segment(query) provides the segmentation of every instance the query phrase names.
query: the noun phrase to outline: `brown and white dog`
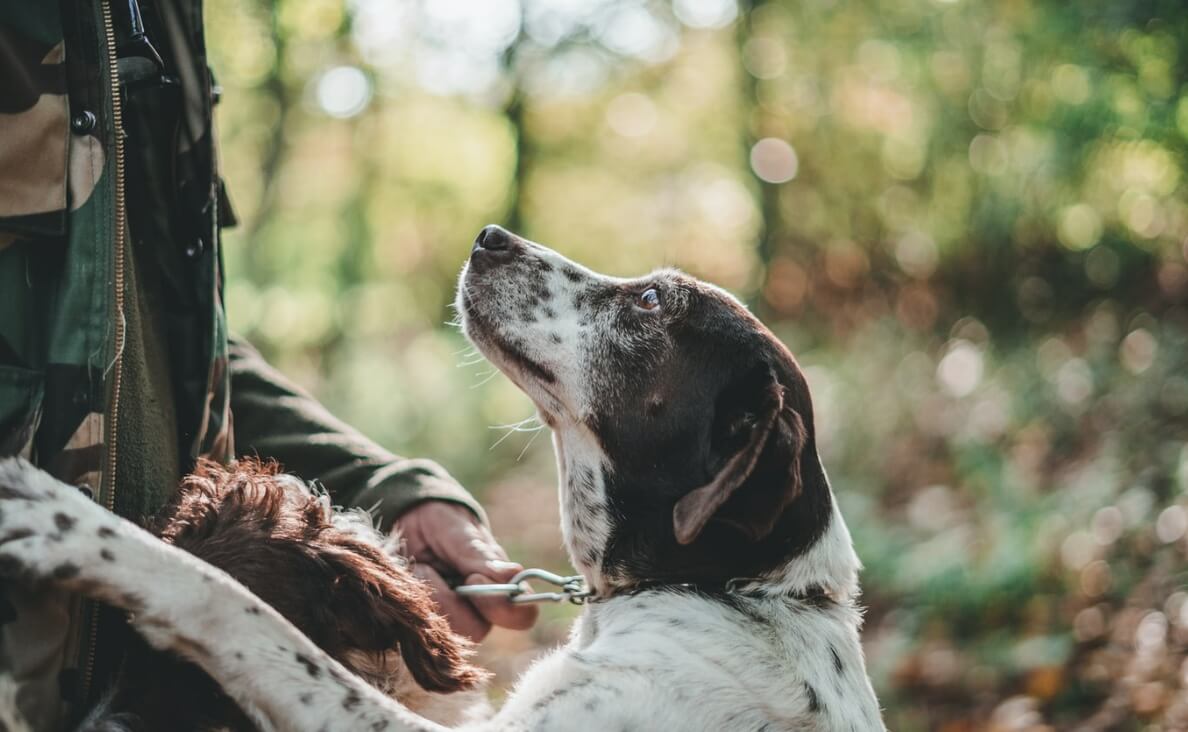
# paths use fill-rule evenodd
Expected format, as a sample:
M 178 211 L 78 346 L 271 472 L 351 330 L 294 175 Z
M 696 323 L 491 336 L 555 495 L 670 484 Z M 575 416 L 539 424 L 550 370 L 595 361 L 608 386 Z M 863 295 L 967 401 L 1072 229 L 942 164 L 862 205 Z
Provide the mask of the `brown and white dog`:
M 498 714 L 464 725 L 473 730 L 882 730 L 878 704 L 867 677 L 858 635 L 857 558 L 817 453 L 811 402 L 803 374 L 787 349 L 728 293 L 671 270 L 629 281 L 598 275 L 545 248 L 490 226 L 479 235 L 461 279 L 456 303 L 468 337 L 533 400 L 553 434 L 560 476 L 563 535 L 572 560 L 594 592 L 568 643 L 530 668 Z M 301 730 L 444 730 L 360 680 L 247 590 L 207 564 L 151 538 L 25 464 L 0 462 L 0 567 L 10 574 L 47 578 L 135 611 L 134 624 L 154 646 L 175 651 L 203 667 L 261 728 Z M 147 578 L 171 575 L 167 588 Z

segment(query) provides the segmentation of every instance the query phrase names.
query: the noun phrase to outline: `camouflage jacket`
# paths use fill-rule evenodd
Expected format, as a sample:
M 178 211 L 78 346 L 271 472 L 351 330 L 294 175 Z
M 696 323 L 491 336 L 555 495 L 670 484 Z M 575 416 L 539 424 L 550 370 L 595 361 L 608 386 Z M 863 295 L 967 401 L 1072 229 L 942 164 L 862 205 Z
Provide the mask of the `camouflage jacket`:
M 199 455 L 224 460 L 246 453 L 279 460 L 289 471 L 324 484 L 343 505 L 378 506 L 386 523 L 416 501 L 437 497 L 481 509 L 449 475 L 431 462 L 400 459 L 334 419 L 310 397 L 269 368 L 251 347 L 228 337 L 221 295 L 220 229 L 230 215 L 216 165 L 211 119 L 218 92 L 207 66 L 199 0 L 46 0 L 0 0 L 0 455 L 21 454 L 123 515 L 140 520 L 158 508 Z M 50 729 L 92 697 L 119 662 L 119 619 L 53 591 L 5 587 L 17 618 L 0 628 L 0 668 L 21 682 L 19 704 L 37 729 Z

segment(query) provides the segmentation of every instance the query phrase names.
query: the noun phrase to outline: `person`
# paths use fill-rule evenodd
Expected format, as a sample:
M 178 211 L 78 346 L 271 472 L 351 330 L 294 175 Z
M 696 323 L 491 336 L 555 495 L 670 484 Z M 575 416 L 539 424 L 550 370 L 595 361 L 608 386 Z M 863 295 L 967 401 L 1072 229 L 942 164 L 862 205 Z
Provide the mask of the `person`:
M 200 0 L 68 0 L 40 3 L 0 0 L 0 455 L 22 455 L 126 518 L 145 519 L 163 504 L 180 478 L 201 456 L 227 462 L 242 454 L 278 460 L 288 472 L 324 485 L 340 505 L 375 508 L 383 527 L 398 527 L 419 574 L 433 585 L 436 597 L 456 630 L 478 640 L 494 624 L 523 630 L 534 622 L 535 610 L 498 600 L 466 601 L 449 589 L 450 582 L 506 581 L 518 570 L 492 536 L 480 506 L 446 471 L 429 461 L 399 458 L 333 417 L 315 400 L 268 365 L 252 346 L 228 333 L 222 301 L 221 228 L 235 222 L 218 171 L 211 121 L 219 90 L 206 63 Z M 20 710 L 36 729 L 53 729 L 89 707 L 118 668 L 125 628 L 119 615 L 54 590 L 9 586 L 0 637 L 0 670 L 16 678 Z

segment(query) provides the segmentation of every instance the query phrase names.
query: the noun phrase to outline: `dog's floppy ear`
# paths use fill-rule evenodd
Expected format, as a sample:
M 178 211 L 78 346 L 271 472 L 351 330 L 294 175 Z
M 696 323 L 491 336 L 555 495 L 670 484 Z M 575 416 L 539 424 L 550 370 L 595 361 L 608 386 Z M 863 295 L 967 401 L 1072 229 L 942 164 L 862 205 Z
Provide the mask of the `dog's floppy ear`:
M 695 489 L 678 500 L 673 511 L 674 534 L 678 544 L 693 544 L 711 520 L 728 524 L 757 542 L 769 535 L 785 509 L 802 492 L 801 457 L 807 439 L 803 419 L 788 402 L 788 393 L 769 364 L 760 364 L 729 385 L 717 399 L 711 442 L 715 448 L 730 450 L 730 457 L 709 482 Z
M 368 555 L 374 551 L 371 547 L 355 546 L 353 551 L 336 551 L 322 555 L 336 579 L 325 600 L 326 621 L 335 625 L 343 647 L 382 653 L 399 645 L 401 655 L 414 679 L 425 690 L 438 692 L 452 692 L 473 687 L 486 678 L 485 672 L 470 663 L 471 646 L 468 641 L 452 632 L 446 618 L 438 613 L 429 586 L 404 568 Z

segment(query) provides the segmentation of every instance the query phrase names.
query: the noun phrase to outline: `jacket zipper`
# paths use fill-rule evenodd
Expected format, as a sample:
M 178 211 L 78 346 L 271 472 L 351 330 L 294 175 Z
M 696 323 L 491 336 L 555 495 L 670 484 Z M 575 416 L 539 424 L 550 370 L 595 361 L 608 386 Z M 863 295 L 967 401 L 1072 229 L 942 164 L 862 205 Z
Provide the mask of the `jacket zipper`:
M 121 95 L 116 44 L 110 0 L 103 0 L 101 7 L 109 66 L 108 70 L 112 103 L 112 129 L 114 137 L 115 171 L 114 189 L 115 207 L 114 297 L 115 303 L 115 329 L 114 360 L 112 370 L 112 392 L 107 423 L 107 447 L 106 462 L 101 490 L 104 507 L 114 512 L 118 425 L 123 353 L 126 327 L 124 315 L 125 259 L 126 227 L 124 164 L 124 145 L 122 125 Z M 89 630 L 82 688 L 84 700 L 89 694 L 94 671 L 99 614 L 97 606 L 91 606 Z

